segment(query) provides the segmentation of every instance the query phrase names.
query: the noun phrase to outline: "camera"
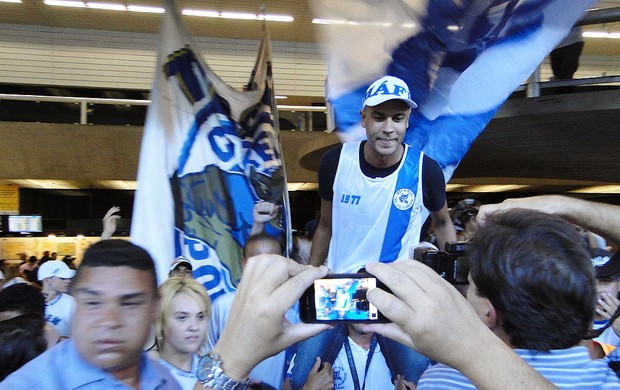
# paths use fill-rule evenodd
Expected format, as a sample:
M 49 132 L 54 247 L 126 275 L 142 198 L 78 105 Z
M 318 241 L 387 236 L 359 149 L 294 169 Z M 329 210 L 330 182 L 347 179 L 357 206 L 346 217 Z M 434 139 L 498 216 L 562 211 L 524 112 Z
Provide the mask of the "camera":
M 464 285 L 468 284 L 469 265 L 467 255 L 469 244 L 467 241 L 454 241 L 446 243 L 444 251 L 423 247 L 415 248 L 413 252 L 413 259 L 421 262 L 433 269 L 443 278 L 453 285 Z
M 300 319 L 306 323 L 383 323 L 390 321 L 380 313 L 377 308 L 366 299 L 366 294 L 368 290 L 378 287 L 389 292 L 389 290 L 372 275 L 367 273 L 358 273 L 354 274 L 332 274 L 317 280 L 303 294 L 299 301 Z

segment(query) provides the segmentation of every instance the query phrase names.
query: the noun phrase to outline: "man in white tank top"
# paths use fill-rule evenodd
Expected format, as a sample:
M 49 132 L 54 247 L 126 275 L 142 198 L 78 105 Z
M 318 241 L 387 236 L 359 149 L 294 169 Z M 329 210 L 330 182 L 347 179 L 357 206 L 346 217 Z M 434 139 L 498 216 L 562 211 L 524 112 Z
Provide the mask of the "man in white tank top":
M 418 105 L 412 101 L 407 83 L 395 77 L 387 76 L 376 81 L 368 88 L 361 113 L 361 125 L 366 129 L 367 141 L 348 143 L 327 152 L 323 158 L 319 170 L 319 192 L 321 196 L 321 217 L 313 241 L 310 264 L 317 266 L 327 261 L 328 267 L 335 272 L 355 272 L 370 261 L 390 262 L 408 257 L 408 249 L 418 244 L 422 226 L 429 214 L 432 218 L 439 247 L 443 249 L 446 241 L 456 241 L 456 234 L 447 209 L 444 177 L 439 165 L 420 151 L 402 143 L 409 123 L 410 110 Z

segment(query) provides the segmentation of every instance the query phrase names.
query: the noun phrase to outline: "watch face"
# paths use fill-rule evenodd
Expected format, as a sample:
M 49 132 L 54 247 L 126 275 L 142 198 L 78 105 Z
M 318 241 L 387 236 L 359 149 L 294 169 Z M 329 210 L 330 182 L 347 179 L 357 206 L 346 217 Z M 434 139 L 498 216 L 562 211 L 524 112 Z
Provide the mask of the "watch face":
M 219 366 L 219 362 L 215 360 L 208 354 L 207 354 L 200 358 L 198 365 L 197 379 L 201 381 L 207 380 L 211 378 L 215 372 L 215 369 Z

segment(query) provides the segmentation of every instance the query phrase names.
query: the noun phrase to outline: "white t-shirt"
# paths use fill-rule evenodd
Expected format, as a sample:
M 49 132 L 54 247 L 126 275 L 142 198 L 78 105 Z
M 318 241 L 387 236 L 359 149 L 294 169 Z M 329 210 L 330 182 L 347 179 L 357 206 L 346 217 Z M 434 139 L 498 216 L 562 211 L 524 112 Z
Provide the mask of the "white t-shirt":
M 377 342 L 368 370 L 365 387 L 366 390 L 379 390 L 388 389 L 390 390 L 394 388 L 391 378 L 391 374 L 379 345 Z M 343 345 L 332 366 L 334 371 L 334 390 L 354 390 L 354 382 L 352 378 L 352 371 L 349 365 L 345 347 Z M 358 377 L 360 389 L 364 386 L 365 369 L 369 351 L 359 346 L 348 336 L 347 341 L 351 347 L 351 351 Z M 292 376 L 293 369 L 298 356 L 294 355 L 287 372 L 288 377 Z
M 160 362 L 171 374 L 174 378 L 179 384 L 183 390 L 192 390 L 197 382 L 197 376 L 199 357 L 195 353 L 192 358 L 192 368 L 191 372 L 187 372 L 182 370 L 171 364 L 164 359 L 160 357 Z
M 47 302 L 45 311 L 46 321 L 51 324 L 57 329 L 61 336 L 66 337 L 70 336 L 71 323 L 75 308 L 75 299 L 71 296 L 62 292 L 55 299 L 48 303 Z
M 393 389 L 390 372 L 379 345 L 377 344 L 371 359 L 366 379 L 365 390 L 385 389 Z M 350 390 L 354 389 L 354 382 L 352 378 L 352 371 L 349 365 L 345 348 L 343 345 L 333 365 L 334 375 L 334 390 Z M 364 383 L 365 368 L 369 352 L 356 344 L 349 336 L 347 340 L 350 346 L 358 377 L 359 385 L 361 390 Z

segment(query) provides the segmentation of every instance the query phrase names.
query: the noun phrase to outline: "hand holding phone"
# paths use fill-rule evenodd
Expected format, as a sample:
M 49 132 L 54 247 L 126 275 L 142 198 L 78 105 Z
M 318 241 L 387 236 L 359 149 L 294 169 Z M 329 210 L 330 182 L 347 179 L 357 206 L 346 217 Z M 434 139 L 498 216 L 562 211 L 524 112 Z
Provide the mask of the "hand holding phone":
M 300 299 L 300 319 L 306 323 L 337 323 L 341 322 L 356 323 L 386 323 L 390 321 L 379 312 L 377 308 L 366 299 L 366 292 L 377 287 L 390 291 L 372 275 L 367 273 L 357 273 L 355 274 L 332 274 L 317 280 L 306 290 Z

